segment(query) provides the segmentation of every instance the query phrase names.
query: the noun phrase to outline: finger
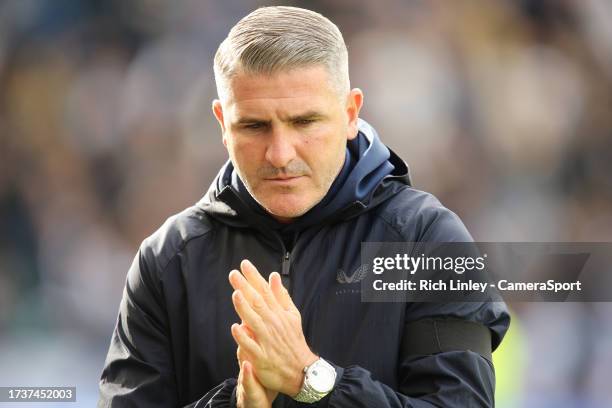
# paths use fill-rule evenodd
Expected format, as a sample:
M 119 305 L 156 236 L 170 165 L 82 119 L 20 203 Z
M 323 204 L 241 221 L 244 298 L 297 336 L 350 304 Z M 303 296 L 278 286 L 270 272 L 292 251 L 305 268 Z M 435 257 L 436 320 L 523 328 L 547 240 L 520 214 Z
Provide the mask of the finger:
M 269 277 L 269 284 L 270 288 L 280 306 L 285 310 L 290 311 L 297 311 L 297 308 L 293 302 L 288 292 L 282 283 L 281 276 L 276 272 L 272 272 Z
M 246 279 L 250 284 L 264 299 L 269 306 L 273 309 L 279 307 L 274 296 L 271 291 L 269 286 L 267 282 L 261 275 L 256 268 L 250 261 L 245 259 L 241 263 L 241 270 L 243 274 Z
M 242 363 L 239 363 L 239 372 L 237 380 L 237 387 L 236 392 L 237 402 L 237 406 L 244 406 L 245 392 L 243 383 L 244 381 L 244 374 L 242 368 Z
M 240 272 L 236 270 L 232 270 L 229 275 L 229 280 L 232 287 L 236 290 L 240 290 L 248 302 L 252 305 L 256 302 L 259 296 L 265 303 L 265 300 L 262 295 L 258 293 L 256 289 L 252 286 Z M 266 304 L 269 305 L 267 301 Z
M 240 273 L 236 272 L 231 274 L 231 280 L 235 282 L 236 286 L 246 300 L 256 313 L 263 317 L 268 318 L 276 313 L 273 312 L 280 309 L 280 308 L 267 284 L 266 285 L 266 290 L 262 293 L 258 292 Z
M 242 382 L 245 392 L 246 399 L 252 401 L 257 399 L 257 392 L 262 387 L 257 382 L 254 375 L 253 368 L 252 364 L 248 361 L 244 361 L 242 364 L 241 370 L 244 374 Z
M 237 380 L 239 386 L 242 386 L 243 380 L 244 375 L 243 374 L 241 367 L 242 367 L 242 361 L 239 361 L 239 374 Z
M 240 326 L 242 326 L 241 327 L 249 337 L 256 341 L 256 339 L 255 335 L 249 326 L 243 322 Z
M 267 331 L 266 329 L 266 325 L 262 317 L 247 301 L 241 291 L 234 291 L 232 295 L 232 302 L 235 310 L 241 320 L 241 324 L 243 324 L 249 328 L 249 333 L 250 337 L 257 338 L 261 335 L 265 335 Z M 260 305 L 258 309 L 262 309 Z
M 242 364 L 242 362 L 248 359 L 248 357 L 244 351 L 244 349 L 239 346 L 238 345 L 236 352 L 236 356 L 239 364 L 239 368 Z
M 231 285 L 235 290 L 239 289 L 243 289 L 245 287 L 250 287 L 254 290 L 255 290 L 239 270 L 233 269 L 229 274 L 229 280 Z
M 261 294 L 238 270 L 232 270 L 229 275 L 229 279 L 232 286 L 235 290 L 240 290 L 248 302 L 263 316 L 270 314 L 265 309 L 259 310 L 257 305 L 261 304 L 262 306 L 266 305 L 272 311 L 277 310 L 281 307 L 279 305 L 267 284 L 265 290 Z
M 258 271 L 256 267 L 249 261 L 249 260 L 245 259 L 241 261 L 240 266 L 241 271 L 245 277 L 257 290 L 261 289 L 265 286 L 267 282 L 265 280 Z
M 236 354 L 239 359 L 243 359 L 249 357 L 257 361 L 262 355 L 261 347 L 242 330 L 239 325 L 235 323 L 231 327 L 231 332 L 232 336 L 240 349 L 240 355 Z
M 252 304 L 248 302 L 241 290 L 235 290 L 232 295 L 232 302 L 237 313 L 244 323 L 248 325 L 255 337 L 259 338 L 267 333 L 266 326 L 264 319 L 268 320 L 273 319 L 272 313 L 260 296 L 258 294 L 253 301 Z
M 234 290 L 241 289 L 241 279 L 245 279 L 244 278 L 240 272 L 240 271 L 234 269 L 228 274 L 229 281 Z

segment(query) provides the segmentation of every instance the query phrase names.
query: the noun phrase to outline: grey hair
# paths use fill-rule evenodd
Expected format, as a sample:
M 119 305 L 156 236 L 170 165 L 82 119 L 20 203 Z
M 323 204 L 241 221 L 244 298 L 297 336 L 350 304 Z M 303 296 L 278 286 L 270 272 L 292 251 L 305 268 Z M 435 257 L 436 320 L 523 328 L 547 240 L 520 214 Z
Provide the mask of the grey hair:
M 311 66 L 322 65 L 327 69 L 330 83 L 340 97 L 346 96 L 350 89 L 348 69 L 348 53 L 342 34 L 336 25 L 321 14 L 306 9 L 283 6 L 261 7 L 252 12 L 239 21 L 230 31 L 226 39 L 220 45 L 214 57 L 214 72 L 218 95 L 220 99 L 226 94 L 229 80 L 240 71 L 249 74 L 272 74 L 280 71 Z

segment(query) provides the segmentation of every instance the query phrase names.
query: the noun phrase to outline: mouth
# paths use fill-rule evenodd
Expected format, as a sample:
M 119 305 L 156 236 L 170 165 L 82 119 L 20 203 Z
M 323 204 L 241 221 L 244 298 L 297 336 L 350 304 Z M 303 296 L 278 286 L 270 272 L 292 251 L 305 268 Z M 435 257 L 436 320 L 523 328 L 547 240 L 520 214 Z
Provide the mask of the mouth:
M 269 178 L 264 179 L 265 181 L 277 184 L 291 184 L 304 177 L 305 176 L 279 176 L 281 177 Z

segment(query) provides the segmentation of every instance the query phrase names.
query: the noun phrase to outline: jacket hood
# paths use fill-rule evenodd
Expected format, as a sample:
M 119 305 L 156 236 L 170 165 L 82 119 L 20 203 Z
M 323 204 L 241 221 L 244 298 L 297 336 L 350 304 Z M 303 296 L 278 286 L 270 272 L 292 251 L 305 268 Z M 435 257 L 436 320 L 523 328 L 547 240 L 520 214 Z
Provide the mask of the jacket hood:
M 316 224 L 346 220 L 374 207 L 397 193 L 402 185 L 411 185 L 408 167 L 404 161 L 383 144 L 374 128 L 364 120 L 359 119 L 357 137 L 347 142 L 346 159 L 343 168 L 322 200 L 305 214 L 289 224 L 281 224 L 275 221 L 249 194 L 235 171 L 232 163 L 228 160 L 218 174 L 205 195 L 197 204 L 205 212 L 224 223 L 239 227 L 255 226 L 264 229 L 283 227 L 298 230 Z M 390 183 L 394 179 L 401 183 Z

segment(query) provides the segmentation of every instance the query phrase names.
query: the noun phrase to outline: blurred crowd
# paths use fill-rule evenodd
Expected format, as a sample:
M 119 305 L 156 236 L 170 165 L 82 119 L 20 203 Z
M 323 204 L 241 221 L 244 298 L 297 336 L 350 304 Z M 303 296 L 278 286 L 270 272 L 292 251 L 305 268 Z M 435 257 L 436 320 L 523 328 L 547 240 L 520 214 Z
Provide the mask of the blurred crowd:
M 169 216 L 198 201 L 227 157 L 210 105 L 216 94 L 211 64 L 216 48 L 236 21 L 258 6 L 279 4 L 300 6 L 319 11 L 338 24 L 348 44 L 352 85 L 366 93 L 362 116 L 376 128 L 384 141 L 410 164 L 415 187 L 434 193 L 447 206 L 460 215 L 477 241 L 612 241 L 612 4 L 604 0 L 511 0 L 412 1 L 322 0 L 279 3 L 237 0 L 128 0 L 7 0 L 0 3 L 0 385 L 64 383 L 80 387 L 85 402 L 95 400 L 95 388 L 115 319 L 127 270 L 141 241 Z M 612 406 L 612 393 L 605 381 L 612 373 L 612 308 L 606 304 L 522 304 L 514 307 L 517 318 L 498 370 L 499 406 Z

